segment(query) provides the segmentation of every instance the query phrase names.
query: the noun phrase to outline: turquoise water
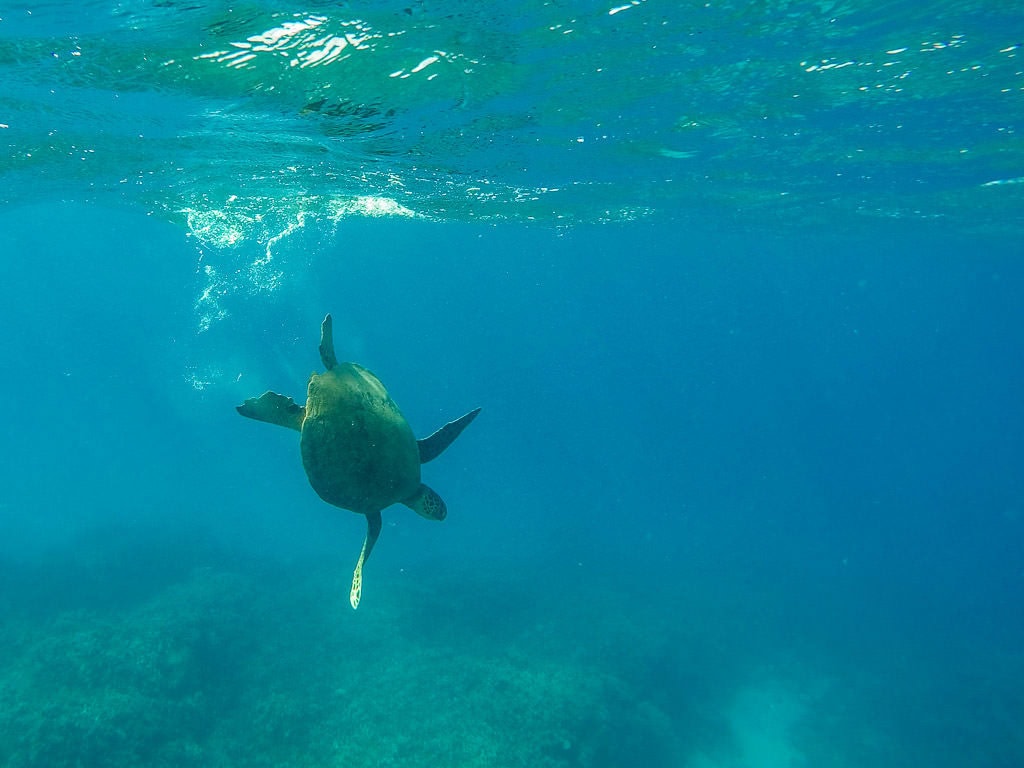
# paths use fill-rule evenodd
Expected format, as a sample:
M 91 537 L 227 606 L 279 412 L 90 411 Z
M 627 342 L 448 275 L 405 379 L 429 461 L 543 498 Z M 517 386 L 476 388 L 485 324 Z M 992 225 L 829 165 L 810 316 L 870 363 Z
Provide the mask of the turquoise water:
M 520 766 L 534 768 L 813 768 L 1024 765 L 1024 407 L 1024 196 L 1024 14 L 1009 3 L 432 3 L 88 2 L 0 7 L 0 360 L 4 411 L 0 481 L 0 766 Z M 478 405 L 482 415 L 422 474 L 450 510 L 441 524 L 390 506 L 354 612 L 347 596 L 366 521 L 317 499 L 303 471 L 295 433 L 239 418 L 234 406 L 270 388 L 303 401 L 325 312 L 334 314 L 337 353 L 376 372 L 420 438 Z

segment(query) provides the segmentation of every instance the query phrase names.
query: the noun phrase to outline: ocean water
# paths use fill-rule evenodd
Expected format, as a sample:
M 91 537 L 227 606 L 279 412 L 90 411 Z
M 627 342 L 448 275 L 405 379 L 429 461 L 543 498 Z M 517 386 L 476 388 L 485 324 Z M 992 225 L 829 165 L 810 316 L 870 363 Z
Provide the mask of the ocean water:
M 0 394 L 0 765 L 479 768 L 1016 768 L 1024 762 L 1024 13 L 1011 2 L 818 1 L 722 2 L 248 2 L 64 0 L 0 5 Z M 322 503 L 304 475 L 295 433 L 238 417 L 234 406 L 270 388 L 303 401 L 325 313 L 334 315 L 336 353 L 377 373 L 419 438 L 477 406 L 482 414 L 422 475 L 449 505 L 445 522 L 426 521 L 400 504 L 389 508 L 354 612 L 348 586 L 366 528 L 363 516 Z

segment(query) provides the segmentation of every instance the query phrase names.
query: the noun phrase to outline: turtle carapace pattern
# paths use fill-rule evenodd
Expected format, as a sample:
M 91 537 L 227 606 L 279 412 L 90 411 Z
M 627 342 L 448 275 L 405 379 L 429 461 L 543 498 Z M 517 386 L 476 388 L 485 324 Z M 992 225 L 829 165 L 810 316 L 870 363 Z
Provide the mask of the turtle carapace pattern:
M 367 516 L 367 533 L 353 576 L 349 599 L 354 610 L 361 600 L 363 567 L 382 529 L 381 510 L 400 502 L 430 520 L 443 520 L 447 513 L 446 505 L 437 493 L 420 481 L 420 466 L 441 454 L 478 414 L 479 408 L 444 426 L 428 437 L 417 441 L 404 417 L 377 376 L 354 362 L 338 362 L 334 352 L 331 315 L 326 315 L 321 327 L 320 356 L 326 372 L 310 374 L 305 407 L 297 404 L 289 397 L 269 391 L 236 407 L 241 415 L 299 431 L 302 462 L 311 486 L 325 502 Z

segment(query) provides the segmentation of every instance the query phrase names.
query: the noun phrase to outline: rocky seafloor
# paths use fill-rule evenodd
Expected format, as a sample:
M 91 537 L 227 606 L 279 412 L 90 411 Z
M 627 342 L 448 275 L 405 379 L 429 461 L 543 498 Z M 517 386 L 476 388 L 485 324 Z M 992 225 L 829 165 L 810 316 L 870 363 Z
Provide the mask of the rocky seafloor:
M 8 768 L 79 766 L 165 766 L 519 768 L 800 768 L 807 766 L 901 765 L 912 748 L 900 743 L 906 727 L 918 727 L 921 741 L 949 726 L 955 710 L 919 718 L 913 691 L 879 701 L 890 685 L 881 670 L 823 670 L 827 665 L 799 635 L 786 635 L 786 619 L 776 607 L 759 614 L 724 593 L 708 596 L 622 593 L 584 573 L 575 579 L 535 573 L 517 580 L 505 568 L 432 569 L 428 576 L 380 567 L 370 572 L 371 597 L 355 613 L 347 606 L 347 562 L 273 562 L 232 555 L 190 538 L 127 544 L 102 535 L 70 552 L 29 563 L 3 562 L 0 574 L 0 762 Z M 1007 742 L 1008 722 L 992 757 L 1016 753 L 1023 742 Z M 997 694 L 1013 697 L 1009 684 Z M 985 733 L 968 733 L 981 744 Z
M 178 541 L 130 549 L 111 546 L 38 565 L 6 565 L 2 601 L 6 618 L 0 630 L 0 748 L 6 766 L 423 766 L 601 766 L 642 758 L 647 766 L 673 765 L 677 738 L 669 715 L 631 689 L 630 682 L 604 666 L 622 652 L 596 625 L 585 630 L 592 642 L 566 644 L 546 617 L 538 620 L 498 581 L 468 591 L 454 575 L 434 581 L 430 590 L 409 579 L 373 573 L 373 600 L 354 613 L 348 606 L 346 563 L 278 565 L 231 557 Z

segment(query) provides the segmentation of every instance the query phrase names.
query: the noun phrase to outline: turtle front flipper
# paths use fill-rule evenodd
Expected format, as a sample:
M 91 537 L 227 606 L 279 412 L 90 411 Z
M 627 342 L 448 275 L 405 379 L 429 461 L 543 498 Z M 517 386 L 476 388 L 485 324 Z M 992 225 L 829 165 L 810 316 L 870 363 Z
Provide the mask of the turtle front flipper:
M 362 569 L 380 533 L 382 526 L 382 519 L 380 511 L 366 514 L 368 527 L 366 537 L 354 571 L 350 592 L 350 603 L 353 609 L 357 609 L 361 598 L 362 576 Z
M 332 318 L 330 314 L 327 314 L 322 323 L 319 350 L 322 362 L 326 370 L 330 370 L 337 366 L 338 362 L 335 354 L 333 341 Z
M 242 405 L 236 406 L 236 410 L 243 416 L 300 431 L 305 415 L 305 408 L 296 404 L 292 398 L 271 391 L 267 391 L 257 398 L 248 398 Z
M 481 408 L 477 408 L 458 419 L 443 426 L 429 436 L 417 441 L 421 464 L 429 462 L 443 452 L 475 418 L 480 412 Z
M 445 519 L 447 512 L 446 504 L 438 494 L 422 482 L 417 493 L 401 502 L 415 511 L 420 515 L 428 519 L 440 521 Z

